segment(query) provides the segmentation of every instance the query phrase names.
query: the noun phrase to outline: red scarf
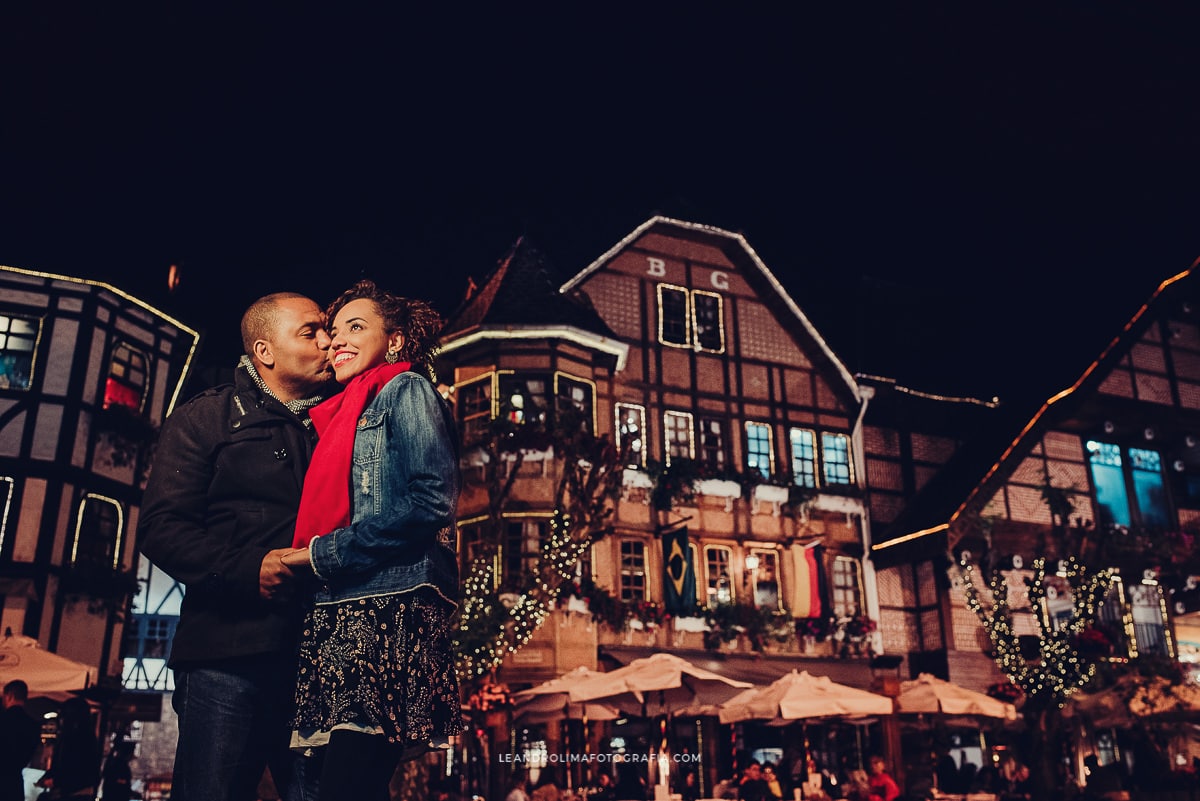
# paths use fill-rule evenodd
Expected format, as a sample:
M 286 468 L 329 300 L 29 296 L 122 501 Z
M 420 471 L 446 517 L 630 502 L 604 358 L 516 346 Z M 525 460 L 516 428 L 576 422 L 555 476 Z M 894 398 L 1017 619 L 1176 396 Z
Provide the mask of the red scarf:
M 410 369 L 411 362 L 397 362 L 372 368 L 352 378 L 343 391 L 312 408 L 309 414 L 319 437 L 310 466 L 305 477 L 293 544 L 294 548 L 307 548 L 312 539 L 350 524 L 350 491 L 352 455 L 358 420 L 363 411 L 383 386 L 396 376 Z

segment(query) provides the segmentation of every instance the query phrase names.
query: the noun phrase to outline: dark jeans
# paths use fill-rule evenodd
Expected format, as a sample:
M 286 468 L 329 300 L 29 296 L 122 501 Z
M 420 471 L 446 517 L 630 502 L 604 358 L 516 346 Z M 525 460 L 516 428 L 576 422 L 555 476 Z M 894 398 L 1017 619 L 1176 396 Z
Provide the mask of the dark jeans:
M 289 750 L 295 666 L 292 659 L 267 658 L 239 661 L 217 667 L 176 670 L 172 705 L 179 717 L 179 733 L 171 797 L 173 801 L 254 801 L 264 767 L 269 767 L 280 797 L 288 801 L 305 801 L 306 795 L 302 773 L 304 760 Z

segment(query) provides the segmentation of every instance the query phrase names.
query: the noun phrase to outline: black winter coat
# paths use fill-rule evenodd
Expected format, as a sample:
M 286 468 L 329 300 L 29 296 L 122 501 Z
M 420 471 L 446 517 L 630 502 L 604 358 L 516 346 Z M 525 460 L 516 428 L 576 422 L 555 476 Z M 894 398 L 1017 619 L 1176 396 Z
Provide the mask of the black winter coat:
M 259 594 L 259 569 L 266 552 L 291 545 L 304 476 L 315 444 L 315 434 L 278 401 L 263 394 L 243 367 L 235 370 L 235 384 L 209 390 L 174 411 L 164 423 L 140 513 L 138 534 L 142 552 L 151 562 L 187 587 L 169 661 L 172 668 L 217 664 L 235 658 L 287 653 L 294 649 L 303 608 L 299 591 L 291 601 L 264 601 Z

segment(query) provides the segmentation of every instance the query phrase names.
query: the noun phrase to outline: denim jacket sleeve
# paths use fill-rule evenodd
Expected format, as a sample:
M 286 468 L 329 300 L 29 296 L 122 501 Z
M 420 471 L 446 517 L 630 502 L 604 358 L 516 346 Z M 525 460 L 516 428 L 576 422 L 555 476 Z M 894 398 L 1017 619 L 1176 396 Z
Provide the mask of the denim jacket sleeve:
M 435 539 L 438 532 L 454 523 L 458 489 L 458 468 L 451 428 L 433 384 L 420 375 L 410 372 L 400 374 L 384 387 L 369 408 L 382 412 L 385 418 L 381 458 L 387 462 L 381 471 L 387 478 L 376 491 L 382 492 L 378 514 L 354 515 L 350 525 L 314 539 L 310 545 L 310 559 L 317 576 L 329 580 L 343 575 L 365 573 L 411 556 L 417 559 Z M 355 453 L 360 451 L 361 430 L 356 436 Z

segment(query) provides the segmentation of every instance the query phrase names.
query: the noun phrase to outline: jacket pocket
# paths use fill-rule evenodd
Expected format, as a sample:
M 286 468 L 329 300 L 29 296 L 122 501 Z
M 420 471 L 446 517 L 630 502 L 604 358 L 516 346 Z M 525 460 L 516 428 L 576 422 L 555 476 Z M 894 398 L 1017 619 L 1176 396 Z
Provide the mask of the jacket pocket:
M 378 515 L 382 507 L 381 489 L 382 461 L 385 444 L 386 422 L 386 409 L 376 410 L 367 409 L 363 412 L 357 423 L 353 449 L 353 461 L 351 481 L 352 493 L 356 500 L 353 505 L 356 519 L 360 510 L 367 511 L 371 514 Z

